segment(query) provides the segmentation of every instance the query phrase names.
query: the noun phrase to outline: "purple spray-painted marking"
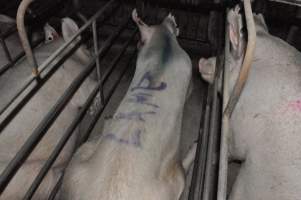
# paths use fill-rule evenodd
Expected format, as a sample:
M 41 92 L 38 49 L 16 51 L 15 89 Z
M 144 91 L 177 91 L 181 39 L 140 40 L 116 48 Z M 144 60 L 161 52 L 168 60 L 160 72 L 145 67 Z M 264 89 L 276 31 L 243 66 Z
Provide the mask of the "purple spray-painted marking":
M 141 147 L 141 131 L 142 130 L 138 129 L 132 134 L 131 135 L 129 139 L 125 139 L 117 136 L 113 133 L 109 133 L 105 135 L 104 134 L 104 138 L 112 140 L 117 142 L 121 144 L 132 145 L 136 147 Z
M 134 91 L 138 89 L 147 90 L 155 90 L 159 91 L 164 90 L 167 86 L 168 85 L 164 82 L 161 82 L 160 84 L 156 86 L 153 77 L 150 72 L 151 71 L 149 71 L 145 73 L 139 82 L 137 86 L 132 88 L 131 91 Z
M 113 118 L 118 119 L 123 119 L 132 120 L 141 121 L 145 122 L 144 115 L 152 115 L 157 113 L 153 111 L 145 112 L 139 112 L 133 111 L 135 112 L 121 113 L 117 113 L 117 115 Z
M 138 94 L 133 94 L 131 95 L 133 98 L 128 99 L 128 102 L 130 102 L 146 105 L 156 108 L 159 108 L 159 106 L 155 104 L 151 103 L 148 101 L 150 96 L 152 95 L 145 95 L 145 93 L 136 93 Z

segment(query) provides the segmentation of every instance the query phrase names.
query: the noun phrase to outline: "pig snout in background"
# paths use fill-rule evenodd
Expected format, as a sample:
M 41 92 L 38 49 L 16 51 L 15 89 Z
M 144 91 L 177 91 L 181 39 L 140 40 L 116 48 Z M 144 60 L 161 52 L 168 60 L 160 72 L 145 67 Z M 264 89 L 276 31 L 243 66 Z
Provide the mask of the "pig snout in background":
M 174 17 L 170 15 L 159 25 L 149 26 L 142 21 L 134 9 L 133 19 L 139 28 L 141 35 L 141 42 L 134 77 L 126 94 L 114 115 L 105 125 L 102 135 L 98 140 L 85 143 L 75 154 L 66 170 L 60 194 L 61 199 L 83 200 L 88 199 L 108 200 L 129 199 L 135 200 L 160 199 L 172 200 L 179 199 L 184 187 L 184 175 L 194 158 L 195 145 L 183 161 L 179 161 L 179 143 L 183 108 L 191 77 L 191 61 L 187 54 L 178 44 L 176 39 L 177 29 Z
M 0 173 L 3 171 L 9 162 L 14 156 L 49 110 L 68 87 L 74 79 L 88 64 L 91 56 L 88 50 L 82 45 L 58 70 L 26 105 L 5 129 L 1 132 L 0 139 Z M 74 97 L 64 110 L 39 144 L 17 173 L 1 196 L 1 199 L 8 200 L 17 200 L 22 198 L 43 165 L 69 125 L 88 96 L 96 84 L 92 79 L 88 78 L 83 84 Z M 18 62 L 16 66 L 8 70 L 5 74 L 0 77 L 0 106 L 3 107 L 19 87 L 23 85 L 24 81 L 30 73 L 31 69 L 25 59 Z M 57 180 L 62 167 L 64 167 L 66 163 L 70 158 L 74 150 L 78 135 L 78 129 L 70 139 L 39 188 L 33 199 L 45 199 L 49 194 Z M 58 48 L 75 33 L 78 29 L 77 25 L 69 18 L 62 19 L 62 30 L 64 38 L 56 38 L 50 43 L 38 47 L 35 51 L 35 55 L 39 63 L 51 55 L 51 52 Z
M 229 200 L 252 200 L 256 199 L 275 200 L 293 200 L 301 198 L 301 153 L 300 149 L 301 141 L 301 87 L 300 83 L 301 71 L 301 54 L 296 49 L 280 39 L 270 35 L 262 15 L 254 15 L 257 32 L 257 37 L 255 53 L 252 65 L 247 82 L 239 100 L 231 117 L 230 124 L 232 136 L 230 146 L 230 158 L 236 160 L 240 160 L 242 164 L 229 196 Z M 243 39 L 239 36 L 241 28 L 236 29 L 239 20 L 233 20 L 233 17 L 241 18 L 240 14 L 236 11 L 231 10 L 228 15 L 228 30 L 231 44 L 230 51 L 226 56 L 226 66 L 230 72 L 230 78 L 229 82 L 230 94 L 238 76 L 243 56 L 238 50 L 238 42 Z M 239 58 L 235 55 L 241 55 Z

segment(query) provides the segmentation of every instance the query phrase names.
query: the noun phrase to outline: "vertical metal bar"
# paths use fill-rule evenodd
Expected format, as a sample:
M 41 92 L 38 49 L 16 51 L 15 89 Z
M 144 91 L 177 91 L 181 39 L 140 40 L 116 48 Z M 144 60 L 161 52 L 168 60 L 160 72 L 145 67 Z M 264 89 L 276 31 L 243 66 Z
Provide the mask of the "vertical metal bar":
M 97 27 L 96 20 L 94 20 L 92 24 L 93 35 L 94 51 L 96 55 L 98 51 L 98 44 Z M 97 78 L 99 83 L 101 83 L 100 61 L 99 58 L 96 58 L 96 62 Z M 99 91 L 100 98 L 101 100 L 101 104 L 103 104 L 104 100 L 103 89 L 103 85 L 101 84 Z
M 33 72 L 34 76 L 38 76 L 39 75 L 38 70 L 38 65 L 31 48 L 30 44 L 26 30 L 24 21 L 24 17 L 26 12 L 27 7 L 35 0 L 23 0 L 19 6 L 17 13 L 17 27 L 20 39 L 30 65 L 33 67 Z
M 0 39 L 1 45 L 9 62 L 9 64 L 13 62 L 11 61 L 13 61 L 8 48 L 4 39 L 1 37 Z
M 7 64 L 1 68 L 0 69 L 0 76 L 4 74 L 9 68 L 14 66 L 14 64 L 16 64 L 18 60 L 19 60 L 23 57 L 25 56 L 25 52 L 23 51 L 21 52 L 12 59 L 12 62 L 11 62 Z M 39 40 L 34 43 L 32 47 L 35 48 L 45 40 L 42 38 L 39 39 Z M 1 115 L 3 111 L 2 110 L 1 108 L 0 115 Z

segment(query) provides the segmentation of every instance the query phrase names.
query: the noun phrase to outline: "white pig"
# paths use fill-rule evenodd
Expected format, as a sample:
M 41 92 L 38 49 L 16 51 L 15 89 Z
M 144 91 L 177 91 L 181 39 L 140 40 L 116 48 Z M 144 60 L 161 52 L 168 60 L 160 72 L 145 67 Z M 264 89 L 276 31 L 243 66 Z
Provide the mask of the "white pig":
M 195 145 L 190 150 L 185 159 L 181 161 L 179 157 L 179 143 L 183 108 L 191 77 L 191 60 L 184 50 L 178 44 L 176 37 L 178 32 L 174 17 L 169 14 L 160 25 L 149 26 L 142 21 L 134 10 L 132 15 L 135 22 L 138 26 L 141 34 L 141 46 L 138 57 L 135 74 L 128 91 L 112 119 L 105 126 L 101 137 L 98 141 L 85 143 L 75 155 L 66 171 L 61 192 L 62 199 L 69 200 L 172 200 L 179 199 L 184 187 L 184 175 L 194 158 Z
M 15 155 L 30 135 L 41 120 L 72 81 L 89 63 L 91 56 L 85 47 L 81 46 L 70 59 L 69 58 L 28 103 L 5 129 L 1 132 L 0 139 L 0 173 L 4 170 L 8 163 Z M 89 78 L 85 84 L 81 87 L 75 96 L 70 105 L 68 105 L 47 133 L 41 142 L 26 161 L 12 180 L 0 198 L 2 200 L 16 200 L 21 199 L 44 163 L 45 162 L 66 129 L 78 111 L 79 107 L 83 104 L 89 93 L 96 84 Z M 67 144 L 58 158 L 34 197 L 34 199 L 46 199 L 55 183 L 58 176 L 59 169 L 64 166 L 73 153 L 76 140 L 78 135 L 76 131 Z M 22 66 L 7 72 L 4 77 L 0 77 L 2 83 L 1 88 L 0 99 L 4 99 L 4 95 L 8 94 L 8 91 L 13 89 L 10 84 L 18 78 L 13 76 L 19 74 L 13 72 L 17 70 L 25 70 L 24 66 Z M 65 40 L 68 40 L 78 29 L 77 25 L 69 18 L 62 19 L 62 29 Z M 63 38 L 53 41 L 59 45 L 63 44 Z M 44 56 L 45 52 L 43 53 L 37 50 L 36 55 Z M 40 50 L 47 49 L 47 45 Z
M 230 200 L 253 200 L 257 199 L 272 200 L 293 200 L 300 199 L 301 195 L 301 153 L 300 149 L 301 145 L 301 84 L 300 80 L 301 74 L 301 54 L 296 49 L 280 39 L 269 34 L 262 15 L 254 15 L 257 32 L 257 37 L 255 53 L 252 65 L 247 82 L 230 120 L 231 131 L 232 133 L 230 149 L 230 155 L 232 159 L 237 159 L 243 161 L 242 165 L 235 183 L 229 197 Z M 228 16 L 229 22 L 228 27 L 231 45 L 231 51 L 226 57 L 226 65 L 230 70 L 230 90 L 232 90 L 238 76 L 243 56 L 239 51 L 238 45 L 238 41 L 243 43 L 241 36 L 241 26 L 234 20 L 229 18 L 234 16 L 241 17 L 237 12 L 231 10 Z M 232 27 L 240 27 L 237 29 Z M 239 57 L 234 56 L 240 54 Z

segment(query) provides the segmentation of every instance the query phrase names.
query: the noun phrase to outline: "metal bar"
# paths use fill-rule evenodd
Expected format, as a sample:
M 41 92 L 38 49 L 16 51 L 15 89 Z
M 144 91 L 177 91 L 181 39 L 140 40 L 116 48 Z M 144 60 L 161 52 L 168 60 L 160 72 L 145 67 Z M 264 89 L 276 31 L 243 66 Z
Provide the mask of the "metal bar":
M 51 167 L 62 150 L 70 137 L 71 137 L 78 124 L 81 122 L 92 103 L 98 92 L 105 82 L 110 74 L 111 73 L 106 73 L 106 77 L 105 77 L 99 81 L 97 85 L 89 96 L 87 100 L 80 111 L 80 112 L 68 127 L 66 131 L 63 136 L 46 162 L 33 182 L 30 188 L 27 192 L 24 198 L 23 197 L 24 200 L 31 199 L 37 189 Z M 119 55 L 112 64 L 112 66 L 108 69 L 114 69 L 118 62 L 125 52 L 125 51 L 134 38 L 137 32 L 137 30 L 136 30 L 125 44 Z M 97 57 L 96 60 L 98 60 Z
M 94 21 L 103 14 L 104 10 L 105 11 L 117 1 L 115 0 L 110 0 L 110 1 L 106 3 L 103 7 L 98 10 L 96 14 L 91 17 L 87 22 L 87 23 L 82 26 L 74 36 L 73 36 L 65 43 L 43 63 L 40 67 L 41 68 L 43 68 L 48 65 L 60 55 L 73 41 L 79 37 L 82 32 L 88 28 L 92 23 Z
M 213 92 L 213 101 L 211 109 L 210 127 L 209 131 L 208 146 L 207 154 L 206 165 L 203 190 L 202 198 L 200 199 L 205 200 L 210 200 L 211 185 L 212 177 L 212 168 L 214 156 L 214 141 L 217 131 L 217 121 L 218 115 L 217 117 L 218 111 L 218 95 L 217 97 L 218 89 L 218 81 L 219 80 L 215 79 L 214 86 L 209 89 L 214 91 Z
M 15 58 L 12 59 L 12 62 L 11 62 L 3 67 L 1 68 L 0 69 L 0 76 L 1 76 L 11 67 L 15 65 L 17 61 L 21 59 L 21 58 L 25 56 L 25 52 L 23 50 L 22 52 L 18 54 Z M 32 47 L 35 48 L 42 43 L 44 39 L 42 38 L 41 38 L 36 42 L 34 43 Z M 4 109 L 1 109 L 0 114 L 1 115 L 3 111 L 2 110 Z
M 26 11 L 26 10 L 29 6 L 34 0 L 22 0 L 18 8 L 16 20 L 17 27 L 21 43 L 24 50 L 29 63 L 33 68 L 33 74 L 34 76 L 38 76 L 38 65 L 35 57 L 32 51 L 30 43 L 28 39 L 28 37 L 25 26 L 24 18 Z
M 136 50 L 132 55 L 127 65 L 124 69 L 117 81 L 117 82 L 113 87 L 109 95 L 106 99 L 106 103 L 103 105 L 102 109 L 98 111 L 92 120 L 92 121 L 90 124 L 89 129 L 91 129 L 90 131 L 86 131 L 85 136 L 87 136 L 83 138 L 87 139 L 89 137 L 89 133 L 91 132 L 95 125 L 95 124 L 105 108 L 112 95 L 119 84 L 126 71 L 131 63 L 133 59 L 136 54 Z M 61 185 L 63 179 L 64 173 L 62 173 L 62 174 L 59 179 L 59 180 L 56 184 L 54 188 L 51 192 L 51 194 L 48 200 L 52 200 L 56 197 L 57 193 L 58 192 Z M 82 140 L 82 143 L 86 141 L 84 140 Z
M 0 42 L 2 47 L 9 62 L 10 64 L 12 62 L 12 58 L 10 54 L 9 50 L 4 39 L 2 38 L 0 38 Z
M 93 36 L 94 49 L 95 55 L 98 51 L 98 42 L 97 33 L 96 29 L 97 31 L 97 25 L 95 20 L 92 24 Z M 98 58 L 96 59 L 96 63 L 97 77 L 99 82 L 101 82 L 100 62 Z M 103 85 L 101 85 L 99 91 L 100 98 L 101 100 L 101 105 L 104 101 L 103 88 Z
M 59 115 L 81 85 L 85 79 L 93 71 L 96 59 L 98 56 L 101 57 L 106 54 L 112 45 L 114 41 L 126 27 L 128 23 L 131 18 L 129 17 L 111 37 L 105 42 L 103 46 L 98 53 L 91 62 L 88 67 L 84 69 L 82 73 L 77 76 L 76 78 L 47 114 L 39 124 L 28 139 L 8 165 L 2 173 L 0 177 L 0 194 L 2 193 L 10 181 L 16 173 L 23 163 L 28 157 L 42 138 L 58 116 Z
M 228 159 L 228 141 L 230 136 L 229 129 L 230 128 L 229 121 L 229 116 L 223 115 L 222 118 L 222 126 L 220 144 L 219 166 L 218 177 L 218 183 L 217 200 L 226 200 L 227 182 Z M 222 94 L 223 98 L 222 113 L 225 109 L 229 100 L 230 91 L 229 86 L 230 74 L 230 70 L 229 66 L 225 64 L 224 68 L 223 77 L 223 90 Z M 230 53 L 230 46 L 229 33 L 227 30 L 225 33 L 225 58 L 229 57 Z M 227 28 L 227 21 L 225 21 L 226 26 Z
M 80 45 L 81 43 L 79 42 L 73 46 L 68 53 L 61 58 L 50 70 L 43 78 L 44 79 L 40 79 L 39 84 L 36 84 L 32 90 L 28 92 L 24 98 L 15 106 L 0 124 L 0 135 L 3 130 L 14 118 L 23 107 L 36 93 L 45 83 L 68 58 L 75 52 Z M 30 78 L 29 76 L 29 81 L 27 81 L 25 85 L 21 88 L 20 89 L 10 102 L 0 111 L 1 116 L 4 111 L 5 113 L 5 109 L 9 107 L 15 100 L 18 96 L 22 94 L 26 88 L 32 84 L 36 77 L 35 78 L 32 74 Z
M 102 107 L 96 113 L 90 123 L 88 127 L 88 128 L 83 135 L 82 142 L 81 140 L 80 145 L 87 141 L 95 125 L 102 114 L 108 103 L 110 99 L 115 91 L 115 90 L 119 84 L 125 73 L 128 69 L 128 67 L 132 62 L 136 54 L 137 49 L 135 51 L 130 58 L 129 61 L 126 66 L 121 73 L 121 74 L 118 78 L 117 82 L 116 83 L 111 89 L 108 94 L 107 98 L 106 98 L 104 103 Z
M 57 59 L 72 42 L 75 44 L 73 45 L 78 45 L 79 43 L 79 41 L 78 40 L 74 41 L 76 37 L 74 36 L 78 36 L 79 33 L 76 33 L 69 41 L 65 43 L 57 50 L 50 56 L 43 63 L 39 68 L 39 75 L 43 73 L 54 60 Z M 0 111 L 0 115 L 2 115 L 9 106 L 16 100 L 31 83 L 35 80 L 36 80 L 36 76 L 32 75 L 25 81 L 25 83 L 17 92 L 13 97 Z M 111 5 L 110 2 L 109 2 L 94 15 L 95 19 L 101 15 L 104 11 L 104 8 L 106 8 L 110 6 Z M 80 33 L 84 31 L 83 27 L 88 28 L 88 26 L 87 24 L 80 29 Z M 1 133 L 1 129 L 0 127 L 0 131 Z M 114 1 L 116 0 L 111 0 Z M 9 68 L 5 69 L 6 70 Z
M 229 101 L 225 110 L 224 115 L 229 115 L 227 116 L 231 117 L 233 111 L 239 99 L 248 77 L 252 62 L 256 44 L 256 30 L 253 16 L 251 4 L 251 0 L 244 0 L 244 8 L 247 27 L 248 33 L 248 37 L 247 46 L 243 63 L 240 70 L 239 76 L 236 82 L 233 90 L 230 97 Z
M 58 192 L 63 181 L 64 175 L 64 171 L 61 176 L 60 176 L 58 181 L 57 182 L 55 186 L 51 192 L 50 195 L 47 200 L 55 200 L 56 198 L 56 196 Z
M 291 5 L 300 6 L 301 8 L 301 1 L 299 0 L 270 0 L 268 1 L 280 2 L 278 3 L 283 3 Z
M 205 132 L 206 128 L 206 119 L 208 119 L 208 114 L 210 113 L 206 110 L 210 109 L 208 108 L 207 99 L 209 98 L 204 98 L 202 102 L 202 110 L 199 112 L 203 113 L 200 122 L 198 141 L 196 153 L 193 170 L 192 175 L 191 183 L 188 196 L 188 200 L 197 200 L 201 191 L 201 188 L 200 188 L 202 184 L 200 183 L 201 177 L 201 164 L 204 158 L 204 150 L 206 143 L 204 143 L 204 139 L 206 134 Z M 204 97 L 208 96 L 208 91 L 210 90 L 204 90 L 202 96 Z

